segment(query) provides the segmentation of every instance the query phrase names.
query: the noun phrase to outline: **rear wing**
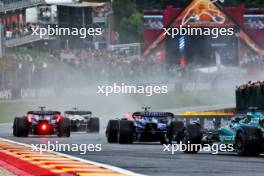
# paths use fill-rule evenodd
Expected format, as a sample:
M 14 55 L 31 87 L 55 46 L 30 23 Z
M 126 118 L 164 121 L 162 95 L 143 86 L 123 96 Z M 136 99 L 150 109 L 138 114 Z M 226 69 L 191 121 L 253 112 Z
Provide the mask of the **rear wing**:
M 28 111 L 27 114 L 38 115 L 60 115 L 62 114 L 58 111 Z
M 65 111 L 64 114 L 71 115 L 90 115 L 93 113 L 90 111 Z
M 142 112 L 135 112 L 131 115 L 134 117 L 134 116 L 138 116 L 153 117 L 174 117 L 174 114 L 169 112 L 152 112 L 144 111 Z

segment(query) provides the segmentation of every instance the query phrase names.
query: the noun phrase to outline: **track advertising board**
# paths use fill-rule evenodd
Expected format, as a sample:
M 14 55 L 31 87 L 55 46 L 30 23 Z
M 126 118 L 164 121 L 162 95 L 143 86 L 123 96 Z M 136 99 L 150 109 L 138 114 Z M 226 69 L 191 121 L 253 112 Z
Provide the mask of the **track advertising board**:
M 163 28 L 163 16 L 161 15 L 144 15 L 144 28 L 147 29 L 155 29 L 159 30 Z
M 262 14 L 245 14 L 244 17 L 244 25 L 246 29 L 264 29 L 264 15 Z

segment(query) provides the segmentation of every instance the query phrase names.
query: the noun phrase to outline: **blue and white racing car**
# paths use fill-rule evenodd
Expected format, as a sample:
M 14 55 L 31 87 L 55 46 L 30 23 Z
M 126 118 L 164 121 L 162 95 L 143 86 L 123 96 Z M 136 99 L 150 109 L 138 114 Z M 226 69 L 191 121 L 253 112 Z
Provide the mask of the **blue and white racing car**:
M 144 111 L 135 112 L 132 114 L 126 114 L 126 117 L 121 119 L 111 120 L 108 123 L 106 131 L 106 136 L 109 143 L 114 143 L 127 144 L 135 142 L 160 142 L 161 144 L 170 143 L 173 138 L 173 134 L 175 134 L 174 127 L 173 129 L 174 124 L 173 122 L 174 114 L 169 112 L 150 112 L 148 107 L 143 107 Z

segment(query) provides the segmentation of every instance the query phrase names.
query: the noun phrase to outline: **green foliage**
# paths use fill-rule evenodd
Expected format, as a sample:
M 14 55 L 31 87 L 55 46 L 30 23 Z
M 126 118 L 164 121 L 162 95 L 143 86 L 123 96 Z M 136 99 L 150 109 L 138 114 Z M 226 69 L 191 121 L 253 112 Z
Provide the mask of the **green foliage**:
M 133 0 L 114 0 L 112 6 L 114 12 L 115 18 L 115 20 L 118 22 L 120 22 L 123 17 L 127 17 L 131 15 L 135 9 L 135 4 Z
M 123 43 L 137 42 L 141 41 L 143 32 L 143 24 L 142 15 L 136 8 L 136 4 L 134 0 L 114 0 L 112 5 L 114 13 L 115 19 L 115 25 L 116 29 L 120 35 L 120 42 Z
M 125 16 L 121 18 L 119 29 L 120 37 L 120 41 L 125 42 L 123 43 L 137 42 L 141 41 L 141 37 L 143 34 L 143 22 L 141 13 L 140 13 L 136 10 L 133 11 L 130 16 L 126 17 Z
M 165 9 L 167 5 L 172 5 L 173 7 L 177 7 L 181 8 L 191 0 L 112 0 L 112 6 L 114 13 L 115 29 L 119 34 L 119 39 L 120 43 L 138 42 L 142 41 L 143 35 L 143 29 L 142 10 L 151 9 Z M 264 7 L 264 0 L 226 0 L 223 4 L 225 6 L 236 6 L 243 3 L 248 7 Z M 83 0 L 81 1 L 96 2 L 111 2 L 111 0 Z

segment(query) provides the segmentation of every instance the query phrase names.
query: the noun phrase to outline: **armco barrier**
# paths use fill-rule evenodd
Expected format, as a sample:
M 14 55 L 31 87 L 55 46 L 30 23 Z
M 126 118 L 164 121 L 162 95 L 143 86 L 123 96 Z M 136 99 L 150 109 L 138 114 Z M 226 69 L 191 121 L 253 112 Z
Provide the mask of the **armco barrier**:
M 12 90 L 8 89 L 3 89 L 5 90 L 0 90 L 0 100 L 11 100 L 12 98 Z
M 83 87 L 81 88 L 66 88 L 62 89 L 50 88 L 32 88 L 12 89 L 0 89 L 0 100 L 4 101 L 7 100 L 23 100 L 32 99 L 47 98 L 51 98 L 57 96 L 67 97 L 78 96 L 89 96 L 92 88 L 88 87 Z M 96 94 L 96 89 L 94 89 L 95 92 Z
M 243 89 L 237 89 L 236 92 L 236 103 L 237 111 L 244 111 L 248 109 L 250 107 L 256 107 L 261 110 L 264 110 L 264 86 L 258 86 L 254 87 L 250 87 Z
M 183 121 L 187 123 L 187 124 L 196 122 L 200 122 L 199 123 L 203 129 L 210 130 L 215 130 L 222 126 L 223 126 L 227 125 L 229 121 L 233 115 L 176 115 L 174 116 L 176 120 Z

